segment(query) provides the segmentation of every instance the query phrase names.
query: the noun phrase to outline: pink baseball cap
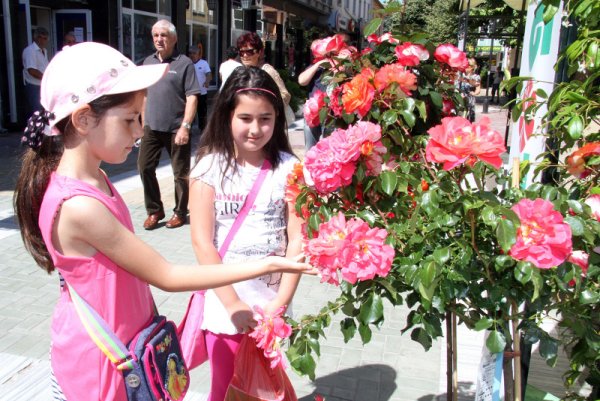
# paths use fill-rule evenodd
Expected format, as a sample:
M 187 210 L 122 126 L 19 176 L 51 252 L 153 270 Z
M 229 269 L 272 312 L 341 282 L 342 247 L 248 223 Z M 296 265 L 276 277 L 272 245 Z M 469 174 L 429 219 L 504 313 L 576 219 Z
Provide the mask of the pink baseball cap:
M 114 48 L 104 44 L 93 42 L 85 42 L 66 47 L 51 60 L 44 73 L 41 83 L 41 104 L 49 112 L 54 113 L 54 118 L 49 121 L 52 132 L 47 134 L 56 135 L 60 133 L 54 126 L 60 121 L 85 105 L 102 96 L 131 92 L 144 89 L 154 84 L 164 76 L 168 69 L 168 64 L 164 63 L 152 65 L 138 66 Z

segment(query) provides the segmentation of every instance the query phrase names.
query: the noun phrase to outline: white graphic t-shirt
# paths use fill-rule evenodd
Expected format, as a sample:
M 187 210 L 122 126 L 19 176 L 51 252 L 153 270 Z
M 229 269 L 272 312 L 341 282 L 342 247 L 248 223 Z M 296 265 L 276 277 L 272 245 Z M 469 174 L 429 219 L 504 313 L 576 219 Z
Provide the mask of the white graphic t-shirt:
M 287 177 L 297 160 L 292 154 L 281 153 L 281 162 L 277 168 L 268 172 L 255 200 L 254 204 L 232 241 L 222 262 L 227 263 L 260 259 L 269 255 L 284 256 L 287 248 L 287 227 L 285 193 Z M 201 180 L 215 189 L 215 235 L 214 246 L 219 250 L 255 181 L 260 171 L 260 167 L 238 165 L 237 174 L 233 175 L 231 167 L 224 178 L 222 173 L 226 164 L 224 156 L 210 154 L 203 157 L 190 173 L 190 178 Z M 258 305 L 262 307 L 276 296 L 281 278 L 281 272 L 238 283 L 233 285 L 240 299 L 251 307 Z M 204 317 L 202 327 L 214 333 L 233 334 L 237 333 L 226 310 L 214 292 L 209 290 L 206 294 Z

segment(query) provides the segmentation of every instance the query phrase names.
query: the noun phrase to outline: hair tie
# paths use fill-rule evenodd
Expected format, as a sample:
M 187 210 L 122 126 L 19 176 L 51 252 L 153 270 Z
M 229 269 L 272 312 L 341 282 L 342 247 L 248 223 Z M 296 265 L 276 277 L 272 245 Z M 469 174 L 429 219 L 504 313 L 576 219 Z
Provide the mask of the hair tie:
M 51 130 L 50 125 L 50 120 L 56 119 L 54 113 L 44 110 L 42 111 L 35 111 L 29 119 L 26 127 L 24 130 L 24 134 L 21 140 L 22 143 L 26 143 L 31 149 L 38 149 L 41 145 L 44 135 L 50 135 Z
M 267 89 L 256 87 L 251 87 L 247 88 L 242 88 L 237 90 L 236 93 L 236 94 L 241 92 L 248 91 L 260 91 L 268 93 L 277 99 L 277 96 L 271 91 Z

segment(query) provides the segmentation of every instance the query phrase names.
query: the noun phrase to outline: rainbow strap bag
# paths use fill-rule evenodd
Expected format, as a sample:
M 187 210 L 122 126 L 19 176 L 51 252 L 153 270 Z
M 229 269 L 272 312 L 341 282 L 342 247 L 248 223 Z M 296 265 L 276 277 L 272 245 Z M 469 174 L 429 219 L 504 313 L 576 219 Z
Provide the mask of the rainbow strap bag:
M 135 335 L 127 347 L 120 341 L 101 316 L 69 285 L 71 297 L 79 318 L 91 338 L 117 369 L 122 372 L 126 385 L 127 397 L 129 401 L 182 401 L 189 387 L 189 373 L 183 358 L 174 323 L 167 320 L 165 316 L 155 314 L 151 322 Z

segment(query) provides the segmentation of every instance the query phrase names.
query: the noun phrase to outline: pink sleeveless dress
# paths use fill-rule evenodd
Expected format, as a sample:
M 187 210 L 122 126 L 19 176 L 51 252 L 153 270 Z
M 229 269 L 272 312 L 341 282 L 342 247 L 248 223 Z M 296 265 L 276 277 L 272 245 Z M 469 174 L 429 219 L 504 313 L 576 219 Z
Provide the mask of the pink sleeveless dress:
M 127 344 L 133 337 L 153 317 L 153 300 L 148 284 L 116 265 L 103 254 L 98 252 L 92 257 L 68 257 L 61 254 L 52 246 L 52 229 L 55 218 L 63 202 L 75 196 L 88 196 L 96 199 L 106 206 L 121 223 L 133 232 L 133 225 L 126 205 L 111 183 L 106 179 L 113 196 L 108 195 L 89 184 L 53 173 L 42 203 L 39 220 L 39 227 L 54 264 L 69 285 L 99 313 L 123 343 Z M 74 308 L 67 287 L 61 290 L 60 297 L 54 312 L 51 329 L 51 365 L 59 385 L 68 401 L 127 400 L 123 377 L 89 337 Z

